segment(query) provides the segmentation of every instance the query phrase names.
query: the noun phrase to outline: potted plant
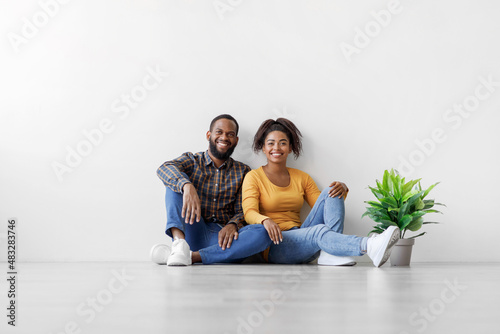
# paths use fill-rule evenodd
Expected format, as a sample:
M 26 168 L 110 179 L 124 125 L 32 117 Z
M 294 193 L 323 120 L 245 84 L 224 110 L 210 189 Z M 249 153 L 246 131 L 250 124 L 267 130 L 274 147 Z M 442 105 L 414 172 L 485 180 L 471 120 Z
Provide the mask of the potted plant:
M 428 194 L 439 182 L 432 185 L 427 189 L 422 189 L 420 183 L 420 179 L 407 181 L 400 176 L 398 172 L 392 169 L 391 171 L 385 170 L 382 182 L 376 180 L 377 187 L 369 187 L 376 199 L 375 201 L 364 201 L 369 205 L 362 217 L 367 216 L 377 223 L 369 233 L 381 233 L 391 225 L 399 227 L 400 233 L 400 239 L 393 249 L 391 255 L 391 264 L 394 266 L 408 266 L 411 258 L 411 250 L 416 238 L 425 234 L 425 232 L 406 238 L 405 237 L 408 230 L 415 232 L 419 230 L 424 224 L 436 224 L 438 222 L 424 221 L 424 215 L 428 213 L 442 213 L 432 208 L 436 205 L 444 205 L 436 202 L 432 199 L 425 199 Z

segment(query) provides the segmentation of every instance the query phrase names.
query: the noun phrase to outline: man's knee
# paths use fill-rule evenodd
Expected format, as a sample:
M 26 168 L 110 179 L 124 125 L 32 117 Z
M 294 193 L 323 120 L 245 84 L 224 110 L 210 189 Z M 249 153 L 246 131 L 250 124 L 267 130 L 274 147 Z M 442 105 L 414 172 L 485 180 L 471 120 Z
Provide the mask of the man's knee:
M 271 240 L 269 236 L 267 231 L 263 225 L 259 224 L 251 224 L 253 225 L 248 225 L 243 228 L 249 232 L 249 237 L 251 234 L 251 238 L 257 242 L 261 242 L 264 244 L 269 245 L 271 244 Z
M 179 202 L 179 200 L 182 204 L 183 199 L 183 195 L 175 192 L 168 187 L 166 187 L 166 189 L 165 198 L 167 202 Z

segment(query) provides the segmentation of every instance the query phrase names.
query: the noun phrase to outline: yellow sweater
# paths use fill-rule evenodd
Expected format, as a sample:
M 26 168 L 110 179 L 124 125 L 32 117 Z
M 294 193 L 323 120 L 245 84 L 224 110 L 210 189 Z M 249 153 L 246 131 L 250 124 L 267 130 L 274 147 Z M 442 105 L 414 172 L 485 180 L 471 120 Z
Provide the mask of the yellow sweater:
M 246 222 L 250 224 L 261 224 L 263 220 L 270 218 L 279 225 L 281 230 L 288 230 L 293 227 L 301 225 L 300 216 L 300 212 L 305 199 L 312 208 L 321 192 L 308 174 L 297 169 L 288 168 L 290 176 L 290 184 L 285 187 L 280 187 L 273 184 L 266 175 L 262 167 L 259 168 L 251 171 L 245 177 L 242 188 L 242 204 Z

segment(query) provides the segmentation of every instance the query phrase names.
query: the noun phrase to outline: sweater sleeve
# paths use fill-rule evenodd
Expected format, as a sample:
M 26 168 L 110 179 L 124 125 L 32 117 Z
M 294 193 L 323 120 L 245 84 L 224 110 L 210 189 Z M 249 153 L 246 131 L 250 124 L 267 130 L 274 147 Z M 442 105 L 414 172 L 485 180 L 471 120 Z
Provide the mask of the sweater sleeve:
M 321 192 L 318 188 L 313 179 L 307 174 L 304 175 L 306 175 L 305 180 L 304 190 L 305 194 L 305 199 L 311 208 L 313 207 Z
M 263 220 L 267 219 L 268 217 L 260 214 L 259 208 L 260 192 L 258 182 L 258 177 L 255 172 L 251 171 L 246 176 L 243 182 L 242 191 L 242 203 L 245 220 L 248 224 L 261 224 Z

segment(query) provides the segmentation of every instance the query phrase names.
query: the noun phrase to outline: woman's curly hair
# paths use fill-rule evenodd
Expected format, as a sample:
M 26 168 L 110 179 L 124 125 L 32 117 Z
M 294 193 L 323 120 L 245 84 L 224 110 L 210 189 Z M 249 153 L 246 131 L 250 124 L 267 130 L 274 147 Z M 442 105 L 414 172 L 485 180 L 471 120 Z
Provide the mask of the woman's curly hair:
M 280 131 L 286 134 L 290 143 L 293 152 L 296 160 L 299 157 L 302 151 L 302 145 L 301 140 L 302 134 L 298 129 L 293 122 L 285 118 L 279 118 L 275 120 L 271 119 L 266 120 L 261 124 L 254 137 L 253 145 L 253 149 L 255 153 L 259 153 L 263 148 L 265 139 L 270 132 L 275 131 Z

